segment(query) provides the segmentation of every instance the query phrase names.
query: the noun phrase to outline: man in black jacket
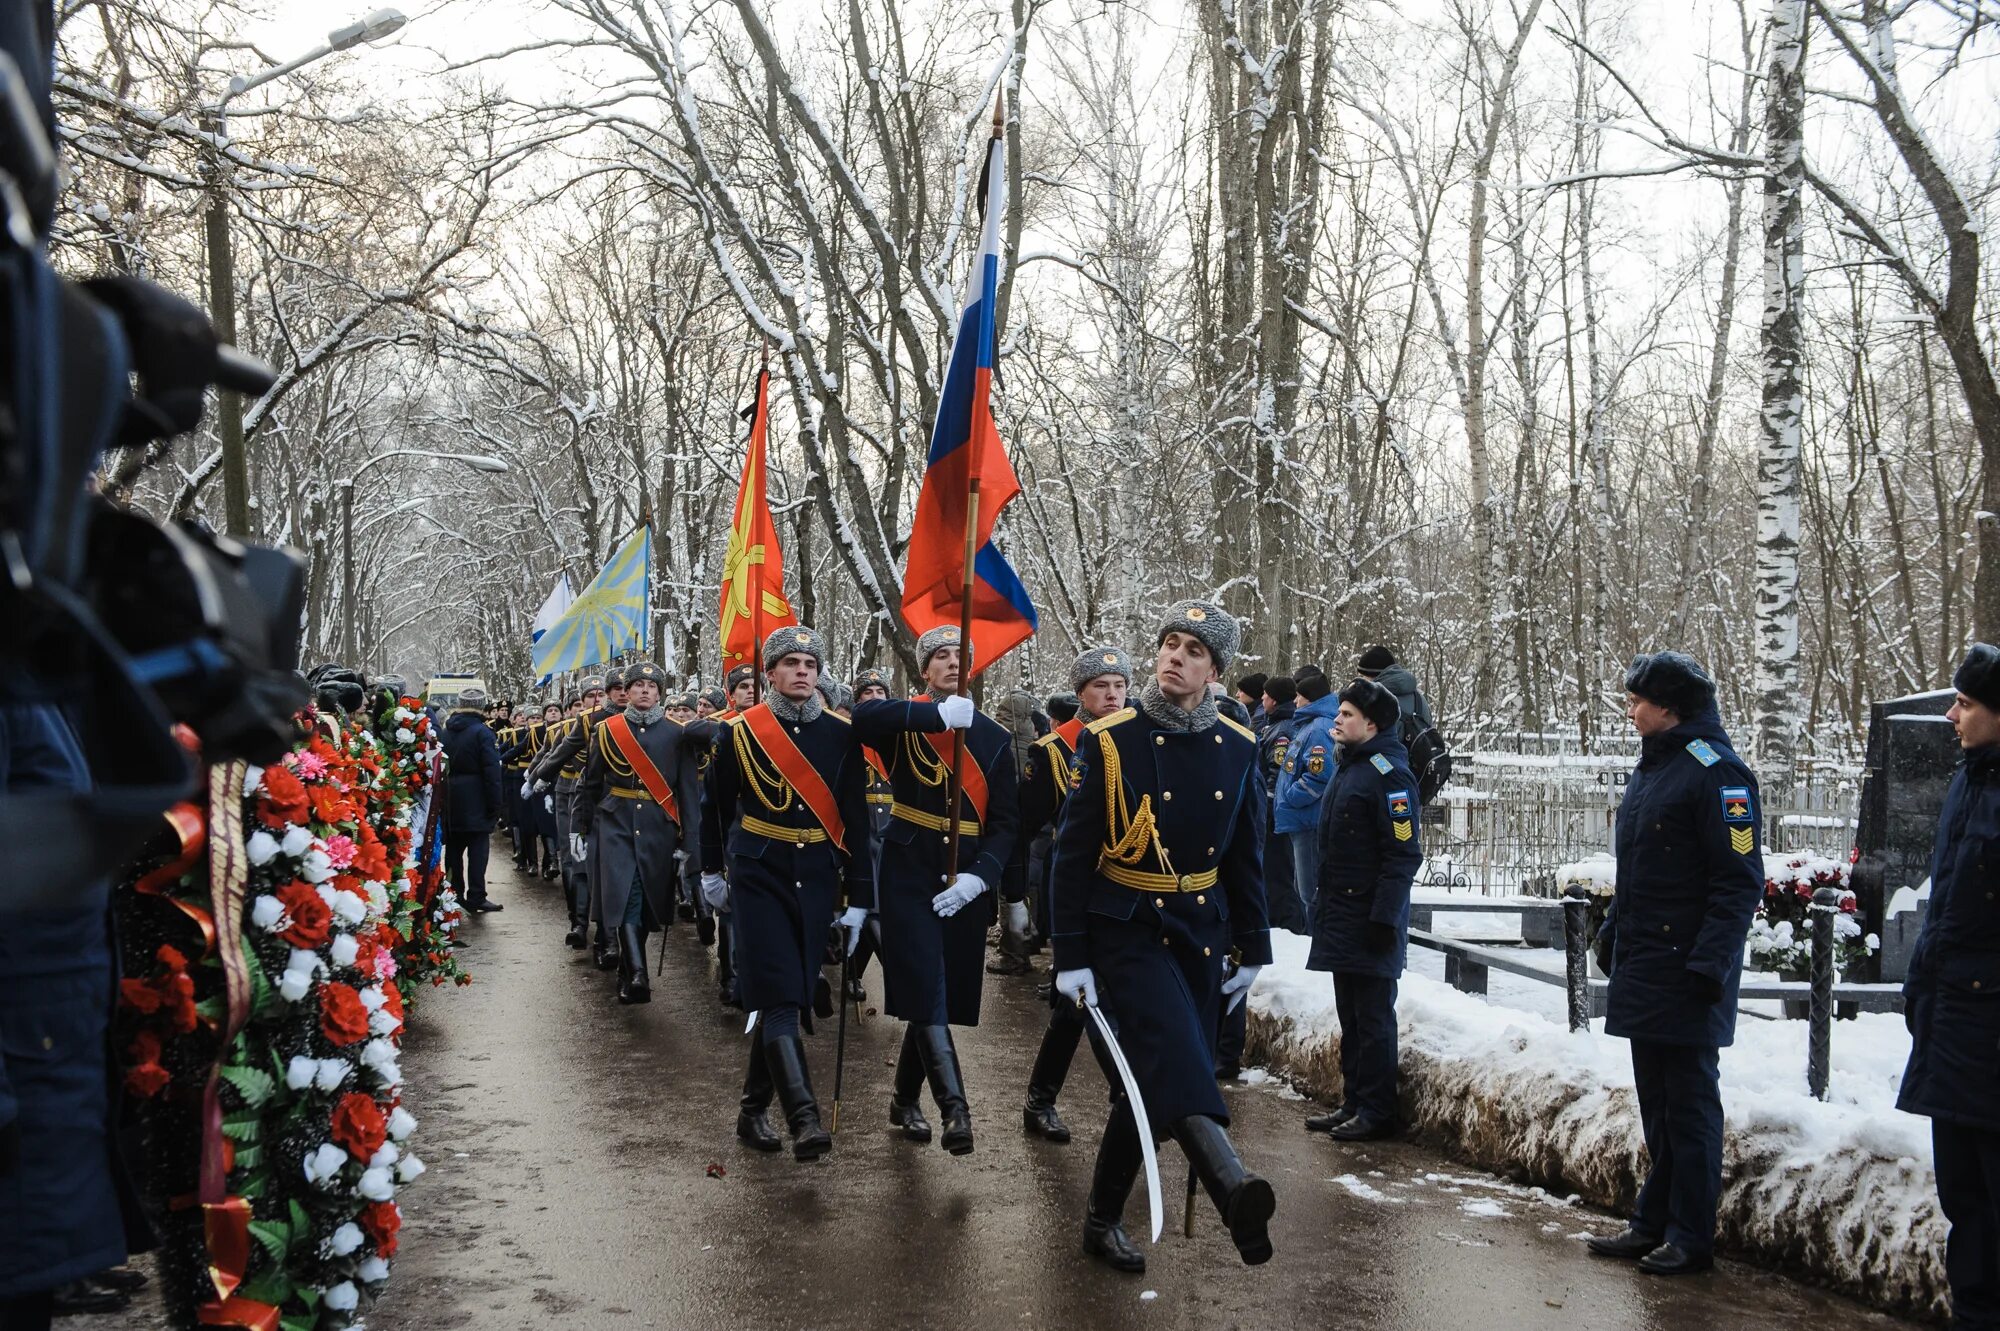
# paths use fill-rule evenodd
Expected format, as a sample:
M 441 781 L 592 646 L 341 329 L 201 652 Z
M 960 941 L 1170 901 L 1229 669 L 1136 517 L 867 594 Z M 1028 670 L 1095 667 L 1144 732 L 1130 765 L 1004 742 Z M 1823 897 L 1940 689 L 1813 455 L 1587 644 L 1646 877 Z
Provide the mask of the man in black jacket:
M 504 907 L 488 898 L 485 879 L 491 837 L 502 803 L 502 762 L 497 738 L 483 717 L 486 695 L 477 687 L 465 689 L 446 722 L 442 742 L 446 758 L 445 853 L 448 876 L 467 911 L 495 913 Z

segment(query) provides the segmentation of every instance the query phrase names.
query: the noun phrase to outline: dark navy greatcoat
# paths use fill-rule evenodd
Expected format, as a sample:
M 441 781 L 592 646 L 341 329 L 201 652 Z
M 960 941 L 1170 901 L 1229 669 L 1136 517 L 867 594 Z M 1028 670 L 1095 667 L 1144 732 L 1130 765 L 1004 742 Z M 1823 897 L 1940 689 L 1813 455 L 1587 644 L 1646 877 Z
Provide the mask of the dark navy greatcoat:
M 1764 886 L 1757 782 L 1734 751 L 1712 708 L 1666 732 L 1646 737 L 1617 815 L 1615 845 L 1617 876 L 1615 896 L 1599 938 L 1613 941 L 1606 1033 L 1661 1044 L 1720 1047 L 1732 1044 L 1745 941 Z M 1712 1005 L 1698 996 L 1691 971 L 1720 983 L 1723 996 Z
M 636 880 L 643 888 L 646 908 L 653 926 L 663 928 L 671 921 L 680 870 L 673 853 L 687 846 L 698 850 L 699 835 L 692 837 L 652 799 L 615 742 L 608 725 L 595 728 L 574 814 L 575 831 L 591 839 L 592 906 L 603 927 L 616 928 L 625 922 L 629 894 Z M 678 723 L 663 718 L 643 728 L 631 722 L 633 736 L 666 781 L 683 821 L 700 817 L 700 799 L 695 770 L 695 747 Z
M 985 775 L 989 803 L 982 818 L 966 799 L 964 819 L 979 821 L 978 836 L 960 835 L 958 869 L 978 876 L 991 890 L 948 919 L 936 915 L 931 901 L 947 884 L 947 767 L 953 744 L 932 701 L 875 700 L 859 704 L 852 719 L 858 741 L 875 750 L 887 766 L 893 801 L 884 831 L 872 903 L 879 915 L 886 1012 L 916 1025 L 977 1025 L 979 1017 L 987 930 L 997 917 L 998 896 L 1016 838 L 1018 810 L 1013 740 L 1008 731 L 982 712 L 965 732 L 966 758 Z
M 1905 984 L 1905 1015 L 1914 1042 L 1897 1101 L 1899 1110 L 1985 1131 L 2000 1130 L 2000 897 L 2000 745 L 1968 752 L 1946 793 L 1930 865 L 1931 896 Z
M 1416 784 L 1404 745 L 1394 731 L 1382 731 L 1364 744 L 1342 746 L 1336 757 L 1336 771 L 1322 801 L 1319 829 L 1320 867 L 1307 969 L 1395 979 L 1405 969 L 1411 888 L 1422 860 Z M 1395 935 L 1387 948 L 1376 943 L 1374 925 L 1390 925 Z
M 1034 742 L 1022 765 L 1019 787 L 1019 825 L 1003 898 L 1008 901 L 1023 901 L 1030 884 L 1032 844 L 1045 828 L 1056 822 L 1070 789 L 1075 748 L 1083 728 L 1083 722 L 1075 719 L 1057 726 Z M 1046 908 L 1048 893 L 1038 892 L 1038 899 Z M 1042 920 L 1043 932 L 1049 932 L 1050 921 Z
M 1076 751 L 1074 785 L 1058 830 L 1054 875 L 1053 965 L 1057 970 L 1092 969 L 1102 1009 L 1112 1023 L 1139 1085 L 1155 1136 L 1163 1139 L 1173 1121 L 1201 1114 L 1227 1123 L 1230 1113 L 1215 1083 L 1215 1048 L 1225 963 L 1233 947 L 1243 965 L 1266 965 L 1271 959 L 1260 838 L 1266 807 L 1256 765 L 1256 741 L 1249 728 L 1224 718 L 1201 731 L 1169 731 L 1140 709 L 1129 708 L 1086 726 Z M 1137 819 L 1154 818 L 1154 837 L 1134 838 L 1144 849 L 1129 870 L 1198 879 L 1215 872 L 1214 885 L 1175 892 L 1144 890 L 1113 881 L 1104 860 Z M 1116 784 L 1107 777 L 1108 760 L 1116 760 Z
M 727 864 L 736 935 L 735 967 L 742 1006 L 751 1012 L 796 1005 L 809 1030 L 814 987 L 824 960 L 829 927 L 848 899 L 866 903 L 870 868 L 865 763 L 848 721 L 827 709 L 809 722 L 780 721 L 832 794 L 842 825 L 844 849 L 835 845 L 822 826 L 739 716 L 725 724 L 703 782 L 702 863 L 716 869 Z M 739 815 L 765 827 L 796 829 L 800 836 L 782 840 L 738 821 Z M 748 710 L 770 710 L 763 702 Z
M 491 833 L 502 807 L 503 763 L 497 737 L 477 711 L 456 711 L 447 718 L 441 743 L 447 760 L 445 817 L 447 832 L 456 835 Z

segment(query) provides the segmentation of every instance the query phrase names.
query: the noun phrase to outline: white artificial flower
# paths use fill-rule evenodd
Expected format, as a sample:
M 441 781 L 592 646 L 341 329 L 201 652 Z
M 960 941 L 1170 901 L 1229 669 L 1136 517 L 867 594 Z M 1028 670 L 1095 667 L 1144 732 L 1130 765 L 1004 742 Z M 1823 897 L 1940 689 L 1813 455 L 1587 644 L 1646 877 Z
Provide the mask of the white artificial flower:
M 301 861 L 299 872 L 301 877 L 307 882 L 317 884 L 326 882 L 334 876 L 335 870 L 330 860 L 323 850 L 315 848 L 306 852 Z
M 352 1311 L 358 1306 L 359 1292 L 356 1286 L 350 1281 L 343 1281 L 338 1284 L 323 1290 L 322 1301 L 327 1308 L 341 1312 Z
M 412 1182 L 426 1171 L 426 1165 L 412 1153 L 403 1157 L 397 1165 L 397 1174 L 399 1181 L 406 1184 Z
M 339 1257 L 344 1257 L 352 1253 L 362 1245 L 365 1240 L 365 1235 L 358 1225 L 352 1222 L 346 1222 L 339 1226 L 330 1237 L 329 1244 L 332 1255 Z
M 279 852 L 280 843 L 265 831 L 260 829 L 250 835 L 246 843 L 246 853 L 252 865 L 257 866 L 265 865 L 275 858 Z
M 385 1142 L 370 1159 L 369 1168 L 384 1168 L 394 1166 L 400 1158 L 400 1149 L 391 1142 Z
M 264 767 L 252 765 L 246 768 L 243 780 L 242 794 L 246 798 L 254 796 L 262 786 Z
M 274 896 L 267 894 L 260 894 L 253 903 L 251 914 L 252 924 L 268 932 L 276 931 L 286 914 L 284 905 Z
M 399 706 L 395 709 L 394 716 L 397 721 L 410 721 L 415 719 L 416 713 L 407 708 Z
M 399 1028 L 402 1022 L 393 1013 L 385 1009 L 379 1009 L 370 1013 L 369 1022 L 370 1033 L 382 1036 L 393 1035 Z
M 335 1177 L 348 1160 L 348 1152 L 328 1141 L 321 1144 L 304 1159 L 304 1170 L 307 1181 L 320 1186 Z
M 376 1066 L 373 1070 L 380 1086 L 385 1089 L 393 1090 L 401 1086 L 403 1079 L 398 1063 L 392 1062 Z
M 321 959 L 316 951 L 310 949 L 292 948 L 289 953 L 285 969 L 300 971 L 310 975 L 317 973 L 322 964 Z
M 361 1003 L 368 1011 L 373 1012 L 379 1010 L 386 1001 L 380 985 L 372 985 L 360 990 L 359 995 Z
M 395 733 L 396 742 L 401 745 L 408 745 L 414 742 L 415 738 L 414 732 L 406 727 L 399 727 Z
M 306 826 L 294 825 L 287 829 L 279 846 L 287 856 L 294 859 L 304 856 L 313 845 L 313 838 Z
M 359 1194 L 370 1201 L 388 1201 L 394 1196 L 395 1187 L 389 1168 L 372 1168 L 365 1169 L 358 1186 Z
M 359 924 L 366 918 L 367 908 L 362 898 L 353 892 L 342 890 L 336 890 L 330 907 L 336 918 L 350 926 Z M 307 859 L 309 867 L 311 857 Z
M 389 1272 L 389 1263 L 386 1258 L 376 1255 L 364 1259 L 358 1264 L 356 1274 L 361 1281 L 368 1284 L 377 1284 L 387 1279 Z
M 318 1060 L 315 1078 L 315 1083 L 319 1090 L 330 1093 L 338 1088 L 347 1078 L 351 1070 L 350 1065 L 343 1060 L 336 1058 Z
M 288 970 L 280 977 L 278 989 L 282 997 L 291 1002 L 297 1002 L 303 999 L 310 990 L 313 978 L 311 974 Z
M 352 934 L 338 934 L 331 939 L 330 953 L 333 964 L 342 967 L 349 967 L 353 965 L 358 954 L 358 941 Z
M 360 1061 L 373 1069 L 394 1062 L 399 1054 L 396 1048 L 388 1039 L 377 1038 L 369 1040 L 363 1047 L 360 1053 Z
M 399 1104 L 389 1114 L 386 1126 L 391 1137 L 399 1142 L 405 1140 L 418 1128 L 418 1120 Z
M 371 881 L 364 884 L 369 912 L 372 916 L 387 916 L 390 900 L 386 885 Z
M 319 1061 L 307 1055 L 300 1054 L 292 1057 L 287 1065 L 286 1082 L 289 1088 L 295 1090 L 303 1090 L 312 1085 L 319 1070 Z

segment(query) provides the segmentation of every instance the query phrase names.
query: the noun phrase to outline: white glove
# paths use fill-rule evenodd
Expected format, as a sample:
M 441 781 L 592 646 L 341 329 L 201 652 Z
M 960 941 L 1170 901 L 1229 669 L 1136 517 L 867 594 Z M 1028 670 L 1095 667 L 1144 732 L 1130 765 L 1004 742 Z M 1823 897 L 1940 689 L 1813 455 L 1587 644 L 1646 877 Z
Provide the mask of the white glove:
M 863 929 L 868 921 L 868 910 L 859 906 L 849 906 L 837 919 L 836 924 L 847 932 L 846 954 L 851 956 L 857 948 Z
M 683 849 L 677 849 L 673 855 L 674 861 L 678 864 L 683 864 L 688 861 L 690 857 L 687 851 Z
M 587 851 L 588 845 L 586 837 L 582 834 L 572 833 L 569 839 L 571 857 L 574 862 L 581 863 L 587 859 Z
M 1027 906 L 1024 901 L 1006 903 L 1004 909 L 1005 928 L 1008 935 L 1017 939 L 1026 937 L 1030 924 L 1030 918 Z
M 544 806 L 547 811 L 552 813 L 555 812 L 555 808 L 552 795 L 545 795 L 543 799 Z
M 1056 991 L 1083 1006 L 1095 1007 L 1099 1004 L 1093 971 L 1088 968 L 1060 971 L 1055 978 Z
M 1262 969 L 1261 965 L 1245 965 L 1239 967 L 1234 974 L 1226 978 L 1221 985 L 1220 994 L 1227 999 L 1226 1012 L 1233 1012 L 1243 1001 Z
M 728 909 L 728 891 L 727 880 L 720 873 L 702 873 L 700 883 L 703 898 L 712 910 L 723 911 Z
M 525 778 L 520 788 L 520 798 L 524 800 L 531 798 L 533 793 L 533 783 Z
M 549 790 L 551 783 L 546 779 L 539 779 L 533 782 L 533 790 L 536 792 L 544 792 Z
M 937 704 L 941 722 L 948 729 L 966 730 L 972 725 L 977 713 L 972 699 L 964 695 L 951 695 Z
M 960 872 L 950 885 L 934 897 L 931 904 L 936 914 L 944 918 L 950 918 L 989 889 L 986 883 L 975 874 Z

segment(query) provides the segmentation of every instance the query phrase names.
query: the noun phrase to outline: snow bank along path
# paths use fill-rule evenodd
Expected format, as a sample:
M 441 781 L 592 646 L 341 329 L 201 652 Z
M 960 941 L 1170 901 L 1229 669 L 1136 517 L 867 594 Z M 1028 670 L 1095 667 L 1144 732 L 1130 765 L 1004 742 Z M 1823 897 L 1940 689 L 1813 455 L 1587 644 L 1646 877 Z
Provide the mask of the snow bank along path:
M 1898 1014 L 1870 1014 L 1834 1024 L 1830 1102 L 1816 1102 L 1805 1092 L 1806 1022 L 1744 1019 L 1720 1063 L 1727 1132 L 1718 1242 L 1753 1260 L 1798 1271 L 1886 1309 L 1943 1315 L 1948 1307 L 1943 1266 L 1945 1223 L 1936 1205 L 1928 1121 L 1898 1112 L 1892 1106 L 1910 1043 Z M 1422 976 L 1404 975 L 1398 1005 L 1402 1109 L 1406 1123 L 1474 1164 L 1524 1183 L 1571 1192 L 1622 1213 L 1630 1211 L 1646 1161 L 1626 1041 L 1594 1031 L 1576 1034 L 1540 1015 L 1494 1006 Z M 1264 1062 L 1325 1100 L 1340 1098 L 1339 1033 L 1330 976 L 1304 969 L 1309 940 L 1274 930 L 1274 964 L 1262 972 L 1252 993 L 1248 1061 Z

